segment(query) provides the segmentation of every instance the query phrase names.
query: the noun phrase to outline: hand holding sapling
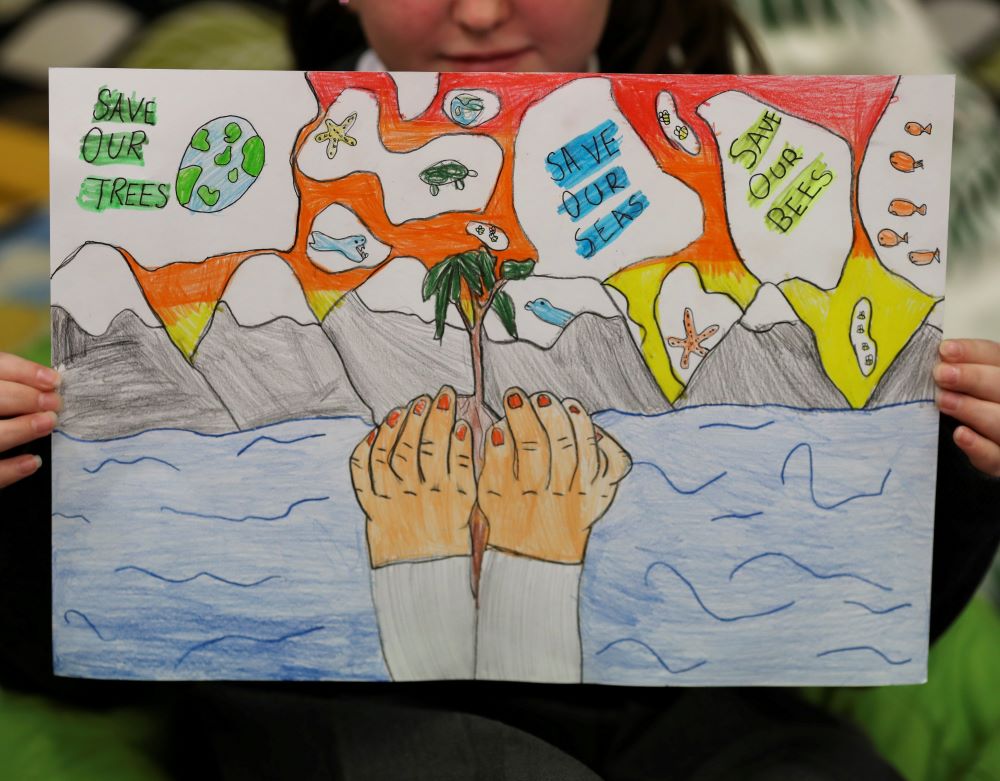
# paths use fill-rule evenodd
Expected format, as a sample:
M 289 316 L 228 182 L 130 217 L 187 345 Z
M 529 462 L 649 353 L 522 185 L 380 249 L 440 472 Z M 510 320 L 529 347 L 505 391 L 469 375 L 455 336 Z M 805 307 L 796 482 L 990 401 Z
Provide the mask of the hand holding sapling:
M 477 495 L 472 463 L 472 441 L 468 423 L 455 420 L 456 397 L 454 389 L 444 386 L 433 400 L 426 395 L 414 399 L 406 409 L 392 410 L 383 423 L 358 444 L 351 457 L 352 480 L 357 498 L 367 518 L 366 529 L 372 568 L 407 561 L 419 561 L 455 556 L 468 556 L 471 552 L 469 518 Z
M 618 485 L 631 469 L 631 456 L 606 433 L 593 426 L 590 416 L 579 402 L 569 399 L 561 401 L 551 394 L 542 392 L 530 397 L 518 388 L 509 389 L 504 396 L 506 416 L 486 433 L 485 461 L 478 485 L 479 503 L 490 524 L 489 547 L 550 562 L 574 564 L 582 562 L 592 525 L 602 517 L 614 499 Z

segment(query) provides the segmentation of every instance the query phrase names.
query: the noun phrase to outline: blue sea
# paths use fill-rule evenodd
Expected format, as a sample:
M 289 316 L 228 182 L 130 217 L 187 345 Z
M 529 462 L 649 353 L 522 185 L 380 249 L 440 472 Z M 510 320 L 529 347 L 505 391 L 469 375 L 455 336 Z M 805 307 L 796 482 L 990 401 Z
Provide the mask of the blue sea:
M 777 407 L 707 406 L 647 417 L 603 411 L 594 418 L 632 454 L 634 466 L 605 517 L 594 526 L 581 581 L 579 609 L 585 681 L 613 684 L 692 685 L 914 683 L 925 679 L 938 414 L 932 403 L 923 402 L 869 411 L 803 411 Z M 294 420 L 247 432 L 210 436 L 179 430 L 154 430 L 110 441 L 82 441 L 61 432 L 54 435 L 53 594 L 54 663 L 57 674 L 100 678 L 387 680 L 372 602 L 362 514 L 354 498 L 347 465 L 349 453 L 370 427 L 358 418 Z

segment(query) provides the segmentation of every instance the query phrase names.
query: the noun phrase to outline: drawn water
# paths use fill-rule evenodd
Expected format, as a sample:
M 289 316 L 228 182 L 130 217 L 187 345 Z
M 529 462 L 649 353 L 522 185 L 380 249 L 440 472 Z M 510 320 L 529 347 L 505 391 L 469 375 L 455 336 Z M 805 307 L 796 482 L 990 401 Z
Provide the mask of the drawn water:
M 581 586 L 580 613 L 585 681 L 612 683 L 720 684 L 913 682 L 924 678 L 938 414 L 930 403 L 921 403 L 867 412 L 803 412 L 779 408 L 703 407 L 645 419 L 606 411 L 597 420 L 631 452 L 635 465 L 607 515 L 593 529 Z M 55 669 L 59 674 L 136 678 L 386 679 L 372 603 L 363 522 L 349 483 L 347 454 L 369 428 L 359 419 L 295 421 L 230 435 L 206 436 L 180 431 L 153 431 L 114 441 L 87 443 L 56 435 L 53 533 Z

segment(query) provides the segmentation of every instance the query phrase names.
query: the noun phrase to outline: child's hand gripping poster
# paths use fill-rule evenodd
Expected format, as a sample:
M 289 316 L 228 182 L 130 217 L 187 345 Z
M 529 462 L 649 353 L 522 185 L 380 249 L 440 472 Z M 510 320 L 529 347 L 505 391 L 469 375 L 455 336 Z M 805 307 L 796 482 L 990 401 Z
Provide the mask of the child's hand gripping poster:
M 926 679 L 937 428 L 931 372 L 942 331 L 954 82 L 951 77 L 820 77 L 55 70 L 51 73 L 52 359 L 64 376 L 65 407 L 53 440 L 53 655 L 57 674 L 94 678 L 345 680 L 489 679 L 643 685 L 884 684 Z

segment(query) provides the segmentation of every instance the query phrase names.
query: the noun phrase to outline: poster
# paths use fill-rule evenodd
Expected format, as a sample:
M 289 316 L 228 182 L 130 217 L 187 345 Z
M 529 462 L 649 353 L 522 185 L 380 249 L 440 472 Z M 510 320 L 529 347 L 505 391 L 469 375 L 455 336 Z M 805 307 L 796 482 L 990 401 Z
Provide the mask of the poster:
M 52 320 L 54 362 L 64 374 L 65 407 L 53 443 L 53 655 L 57 674 L 97 678 L 363 680 L 471 678 L 643 685 L 878 684 L 919 682 L 926 674 L 937 427 L 931 372 L 941 337 L 954 85 L 951 77 L 788 77 L 56 70 L 51 72 Z

